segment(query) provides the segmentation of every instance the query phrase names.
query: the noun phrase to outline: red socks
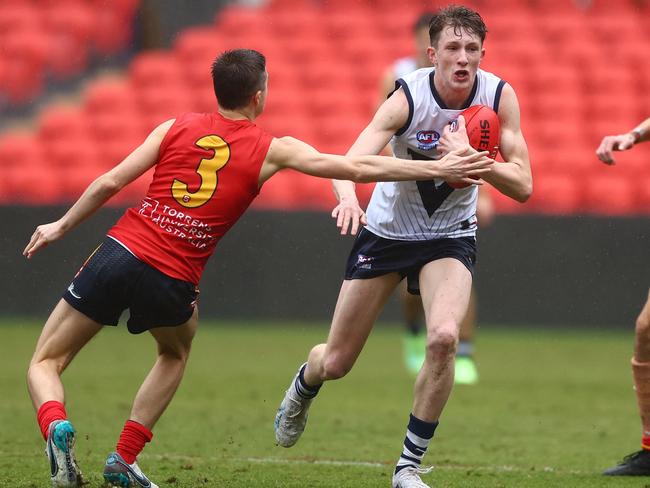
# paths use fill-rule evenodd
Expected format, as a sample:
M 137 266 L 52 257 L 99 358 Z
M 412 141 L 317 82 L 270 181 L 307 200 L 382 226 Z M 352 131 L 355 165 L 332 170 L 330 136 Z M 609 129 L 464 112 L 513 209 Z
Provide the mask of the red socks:
M 146 443 L 151 441 L 153 437 L 153 433 L 144 426 L 137 422 L 127 419 L 117 444 L 117 451 L 124 460 L 129 464 L 134 463 L 137 457 L 144 447 Z M 63 403 L 56 401 L 47 401 L 41 405 L 37 413 L 37 420 L 44 439 L 47 440 L 49 426 L 54 420 L 67 420 L 67 414 Z
M 650 450 L 650 435 L 647 435 L 645 432 L 642 436 L 642 441 L 641 446 L 643 450 Z
M 133 464 L 137 457 L 144 447 L 146 443 L 151 441 L 153 437 L 153 433 L 144 426 L 132 420 L 127 420 L 122 431 L 117 444 L 117 453 L 129 464 Z
M 55 401 L 47 401 L 41 405 L 37 413 L 37 420 L 44 439 L 47 440 L 49 426 L 52 421 L 59 420 L 63 420 L 67 419 L 65 407 L 61 402 Z

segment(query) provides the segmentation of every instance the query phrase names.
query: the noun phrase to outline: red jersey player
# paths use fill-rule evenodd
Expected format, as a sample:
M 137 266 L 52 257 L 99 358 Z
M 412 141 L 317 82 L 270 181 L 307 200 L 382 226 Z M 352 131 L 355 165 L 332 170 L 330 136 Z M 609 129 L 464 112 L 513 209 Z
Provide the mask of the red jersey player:
M 634 354 L 631 361 L 635 391 L 642 425 L 641 449 L 625 457 L 619 464 L 604 471 L 603 475 L 614 476 L 650 476 L 650 289 L 647 299 L 636 321 L 635 333 Z M 632 130 L 624 134 L 605 136 L 596 151 L 598 158 L 604 163 L 610 165 L 616 164 L 613 152 L 630 150 L 636 144 L 650 141 L 650 118 L 647 118 Z
M 321 154 L 306 144 L 288 137 L 276 139 L 258 128 L 252 121 L 262 113 L 267 95 L 267 76 L 264 56 L 253 50 L 238 49 L 221 54 L 211 68 L 219 110 L 213 114 L 188 113 L 160 125 L 121 163 L 94 181 L 60 220 L 37 227 L 23 253 L 28 258 L 90 216 L 114 194 L 154 165 L 156 170 L 146 196 L 139 205 L 127 211 L 79 271 L 46 322 L 28 369 L 28 386 L 50 462 L 52 485 L 66 487 L 81 486 L 82 480 L 73 452 L 76 432 L 66 416 L 61 375 L 77 352 L 105 325 L 116 325 L 123 310 L 129 309 L 128 330 L 133 333 L 150 332 L 158 343 L 158 358 L 135 397 L 129 417 L 118 440 L 116 451 L 108 455 L 103 474 L 108 483 L 119 486 L 156 488 L 141 471 L 135 459 L 152 436 L 151 430 L 170 402 L 182 378 L 197 323 L 197 286 L 205 265 L 217 243 L 253 201 L 264 182 L 280 169 L 291 168 L 311 175 L 357 181 L 431 179 L 435 177 L 480 184 L 469 176 L 481 176 L 490 171 L 491 160 L 483 153 L 457 151 L 438 161 L 409 161 L 377 156 L 347 157 Z

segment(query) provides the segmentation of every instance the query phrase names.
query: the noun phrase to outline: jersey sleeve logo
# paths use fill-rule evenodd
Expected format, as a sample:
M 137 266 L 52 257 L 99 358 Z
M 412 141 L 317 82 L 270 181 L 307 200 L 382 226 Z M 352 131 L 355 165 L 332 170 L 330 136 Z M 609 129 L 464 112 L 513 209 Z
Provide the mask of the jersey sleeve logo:
M 228 162 L 230 158 L 230 149 L 228 144 L 220 137 L 216 135 L 209 135 L 201 138 L 194 144 L 207 151 L 213 151 L 212 158 L 205 158 L 201 160 L 196 170 L 201 182 L 197 191 L 191 191 L 188 184 L 178 179 L 174 179 L 172 185 L 172 197 L 181 205 L 188 208 L 196 208 L 202 206 L 211 199 L 215 192 L 218 184 L 218 173 Z

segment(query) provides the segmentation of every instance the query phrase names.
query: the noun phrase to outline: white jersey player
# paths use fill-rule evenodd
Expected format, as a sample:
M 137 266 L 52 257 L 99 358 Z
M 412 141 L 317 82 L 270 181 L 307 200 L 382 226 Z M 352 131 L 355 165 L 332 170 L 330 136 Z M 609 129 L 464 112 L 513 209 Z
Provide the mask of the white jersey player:
M 455 355 L 459 326 L 467 310 L 476 250 L 472 217 L 475 211 L 476 189 L 454 190 L 440 200 L 438 192 L 446 184 L 439 182 L 435 188 L 421 189 L 414 182 L 403 187 L 390 184 L 381 186 L 372 200 L 368 222 L 360 207 L 351 182 L 335 181 L 339 204 L 332 213 L 344 234 L 351 224 L 354 233 L 360 224 L 367 224 L 358 235 L 348 260 L 345 277 L 338 299 L 327 343 L 316 345 L 287 390 L 276 417 L 276 441 L 285 448 L 295 444 L 304 429 L 309 406 L 325 381 L 341 378 L 351 370 L 383 306 L 400 281 L 406 276 L 409 287 L 419 287 L 426 316 L 427 340 L 426 358 L 415 382 L 414 400 L 402 449 L 392 476 L 392 488 L 428 488 L 419 475 L 425 471 L 420 467 L 453 385 Z M 487 29 L 479 14 L 465 7 L 449 6 L 438 12 L 430 23 L 428 56 L 435 69 L 421 70 L 403 78 L 404 82 L 381 106 L 370 123 L 362 132 L 347 154 L 378 154 L 394 136 L 399 156 L 409 156 L 409 150 L 418 155 L 435 157 L 455 150 L 473 152 L 469 147 L 463 119 L 459 116 L 457 132 L 450 131 L 446 123 L 471 103 L 483 103 L 492 106 L 498 97 L 499 79 L 479 70 L 479 64 L 484 54 L 483 44 Z M 490 172 L 483 175 L 484 180 L 506 195 L 521 202 L 527 201 L 532 191 L 532 179 L 526 144 L 520 129 L 518 100 L 511 86 L 503 84 L 499 101 L 500 149 L 505 162 L 492 165 Z M 446 183 L 457 184 L 457 179 L 448 178 Z M 483 182 L 468 179 L 479 185 Z
M 425 240 L 449 237 L 474 236 L 476 232 L 476 205 L 478 189 L 474 186 L 455 190 L 442 180 L 427 182 L 381 182 L 376 185 L 367 211 L 367 229 L 376 235 L 390 239 L 413 240 Z M 391 146 L 396 157 L 417 160 L 438 159 L 443 153 L 438 150 L 438 144 L 446 126 L 458 116 L 464 109 L 477 104 L 487 105 L 497 111 L 504 82 L 494 75 L 479 69 L 469 96 L 460 108 L 452 109 L 447 106 L 433 84 L 435 68 L 423 68 L 410 73 L 397 80 L 395 87 L 402 90 L 407 99 L 409 110 L 407 123 L 396 132 L 391 141 Z
M 414 376 L 418 374 L 425 360 L 426 334 L 422 302 L 419 296 L 409 293 L 405 284 L 399 287 L 400 302 L 403 313 L 404 333 L 402 337 L 403 359 L 407 371 Z M 419 69 L 432 67 L 427 51 L 430 44 L 429 27 L 434 16 L 433 12 L 424 12 L 418 16 L 413 26 L 414 55 L 396 60 L 383 76 L 380 93 L 381 104 L 395 89 L 395 81 Z M 474 350 L 474 341 L 477 312 L 476 293 L 472 290 L 467 312 L 460 326 L 458 347 L 456 354 L 454 384 L 472 385 L 477 383 L 479 378 L 478 370 L 473 358 Z M 494 208 L 489 189 L 485 187 L 479 190 L 478 195 L 476 216 L 480 225 L 489 225 L 493 217 Z

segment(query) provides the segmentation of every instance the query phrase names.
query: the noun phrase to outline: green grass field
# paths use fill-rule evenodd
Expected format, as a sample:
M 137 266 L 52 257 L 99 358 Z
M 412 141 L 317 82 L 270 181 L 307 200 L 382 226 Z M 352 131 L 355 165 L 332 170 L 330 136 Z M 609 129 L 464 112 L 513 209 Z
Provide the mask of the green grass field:
M 275 447 L 272 423 L 285 388 L 311 345 L 326 338 L 326 325 L 218 323 L 202 323 L 185 379 L 173 403 L 154 430 L 155 438 L 138 459 L 143 470 L 162 487 L 389 487 L 393 464 L 399 455 L 411 404 L 412 381 L 401 365 L 401 331 L 396 325 L 376 328 L 354 370 L 345 379 L 325 385 L 311 411 L 310 421 L 302 440 L 291 449 Z M 425 461 L 437 468 L 423 478 L 435 487 L 650 487 L 650 479 L 613 479 L 600 476 L 600 471 L 639 447 L 640 429 L 629 365 L 632 347 L 632 333 L 494 328 L 483 325 L 478 333 L 477 360 L 481 376 L 479 386 L 455 387 Z M 81 352 L 65 375 L 68 414 L 78 430 L 77 457 L 91 488 L 102 486 L 101 472 L 106 454 L 112 450 L 128 412 L 131 399 L 154 358 L 154 343 L 147 335 L 131 336 L 122 328 L 108 328 Z M 0 322 L 2 345 L 2 444 L 0 448 L 0 487 L 48 487 L 48 462 L 25 387 L 25 369 L 41 326 L 17 320 Z

